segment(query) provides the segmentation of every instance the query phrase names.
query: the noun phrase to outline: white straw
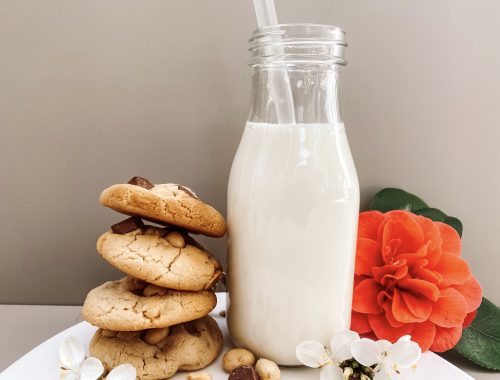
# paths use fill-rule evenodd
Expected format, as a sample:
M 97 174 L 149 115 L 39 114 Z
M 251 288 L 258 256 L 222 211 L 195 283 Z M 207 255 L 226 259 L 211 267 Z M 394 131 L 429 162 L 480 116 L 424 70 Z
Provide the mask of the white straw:
M 278 24 L 277 17 L 273 0 L 253 0 L 258 26 L 260 28 L 267 26 L 276 25 Z
M 283 69 L 272 69 L 269 71 L 270 91 L 270 97 L 275 105 L 278 122 L 280 124 L 295 124 L 295 120 L 293 100 L 288 73 L 285 68 Z M 277 17 L 273 0 L 253 0 L 258 26 L 259 28 L 278 25 Z

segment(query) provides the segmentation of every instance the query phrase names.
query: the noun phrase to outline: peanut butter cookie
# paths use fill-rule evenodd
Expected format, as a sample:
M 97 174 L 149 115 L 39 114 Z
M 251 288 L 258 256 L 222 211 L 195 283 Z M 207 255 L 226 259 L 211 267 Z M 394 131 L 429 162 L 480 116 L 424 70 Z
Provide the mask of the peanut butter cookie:
M 180 371 L 192 371 L 204 368 L 214 361 L 221 352 L 223 341 L 222 334 L 217 324 L 210 316 L 170 327 L 169 333 L 161 340 L 149 343 L 147 336 L 149 331 L 123 332 L 112 331 L 99 329 L 92 339 L 89 350 L 91 355 L 100 359 L 107 371 L 123 363 L 129 363 L 137 369 L 137 379 L 142 380 L 153 380 L 170 378 Z
M 171 289 L 197 291 L 210 289 L 222 275 L 222 266 L 211 254 L 204 250 L 191 238 L 184 232 L 149 226 L 124 234 L 117 234 L 110 231 L 103 234 L 97 241 L 97 250 L 110 264 L 129 275 L 159 286 Z
M 172 183 L 154 185 L 144 178 L 134 177 L 126 184 L 120 184 L 114 185 L 104 190 L 100 197 L 101 204 L 123 214 L 140 217 L 160 224 L 177 226 L 193 232 L 213 237 L 222 237 L 225 233 L 226 227 L 224 218 L 217 210 L 200 200 L 193 191 L 186 187 Z
M 107 282 L 89 292 L 84 303 L 82 311 L 83 318 L 90 323 L 101 328 L 119 331 L 134 331 L 155 328 L 162 328 L 200 318 L 210 312 L 216 306 L 216 297 L 214 293 L 209 291 L 202 291 L 198 292 L 171 290 L 159 287 L 131 277 L 127 277 L 121 280 Z

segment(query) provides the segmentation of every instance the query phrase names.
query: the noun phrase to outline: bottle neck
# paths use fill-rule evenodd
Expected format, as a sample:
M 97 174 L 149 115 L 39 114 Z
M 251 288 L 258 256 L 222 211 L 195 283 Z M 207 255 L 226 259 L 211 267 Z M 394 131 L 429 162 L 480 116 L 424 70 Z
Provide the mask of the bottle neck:
M 287 64 L 285 77 L 283 77 L 284 66 L 280 67 L 269 65 L 252 65 L 252 81 L 251 106 L 248 121 L 260 123 L 279 124 L 279 120 L 274 100 L 277 96 L 271 92 L 276 84 L 276 78 L 289 82 L 290 95 L 293 101 L 293 109 L 295 124 L 311 124 L 326 123 L 335 124 L 342 123 L 342 115 L 340 105 L 340 66 L 336 64 L 317 64 L 298 63 L 300 64 Z M 287 101 L 283 97 L 280 101 Z

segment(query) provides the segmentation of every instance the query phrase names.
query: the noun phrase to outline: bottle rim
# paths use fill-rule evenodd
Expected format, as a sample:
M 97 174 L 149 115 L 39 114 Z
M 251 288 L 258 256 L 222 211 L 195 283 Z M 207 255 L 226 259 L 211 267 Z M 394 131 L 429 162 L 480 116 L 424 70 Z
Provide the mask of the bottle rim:
M 289 23 L 264 27 L 256 30 L 252 33 L 249 39 L 250 65 L 267 64 L 312 63 L 330 63 L 342 65 L 346 64 L 344 52 L 347 45 L 345 32 L 341 28 L 332 25 L 308 23 Z

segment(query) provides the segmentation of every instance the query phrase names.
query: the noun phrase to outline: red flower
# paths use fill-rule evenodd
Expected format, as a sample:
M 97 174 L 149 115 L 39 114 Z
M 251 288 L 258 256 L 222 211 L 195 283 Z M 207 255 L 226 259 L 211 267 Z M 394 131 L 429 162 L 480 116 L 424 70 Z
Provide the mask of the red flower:
M 419 344 L 423 351 L 429 349 L 436 352 L 443 352 L 455 346 L 461 336 L 462 329 L 471 323 L 482 300 L 482 291 L 478 282 L 472 274 L 466 261 L 461 256 L 461 241 L 459 235 L 452 227 L 409 212 L 397 210 L 385 213 L 370 211 L 361 213 L 359 219 L 351 329 L 361 334 L 373 334 L 379 339 L 384 339 L 394 342 L 401 336 L 408 334 Z

